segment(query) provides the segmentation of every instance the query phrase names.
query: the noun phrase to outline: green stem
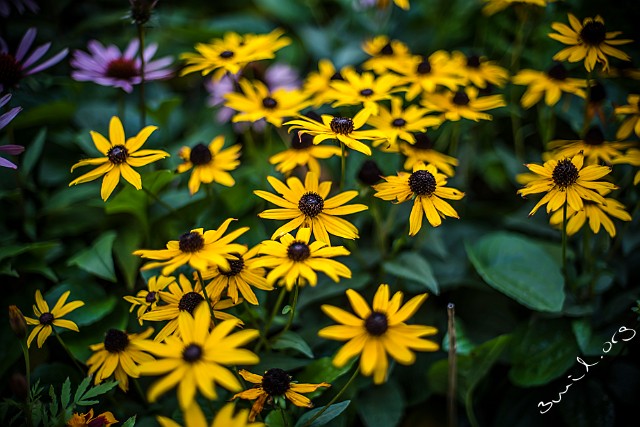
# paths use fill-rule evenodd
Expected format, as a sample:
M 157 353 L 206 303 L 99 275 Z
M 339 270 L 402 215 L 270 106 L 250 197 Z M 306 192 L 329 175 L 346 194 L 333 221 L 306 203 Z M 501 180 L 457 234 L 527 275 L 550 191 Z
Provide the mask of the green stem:
M 147 400 L 145 395 L 139 383 L 138 378 L 132 378 L 132 382 L 133 382 L 136 389 L 142 400 L 146 405 L 147 401 Z
M 27 427 L 33 427 L 32 414 L 32 409 L 31 404 L 32 400 L 31 391 L 31 385 L 30 362 L 30 358 L 28 348 L 21 339 L 20 344 L 23 354 L 25 362 L 25 373 L 27 385 L 27 396 L 26 407 Z
M 339 187 L 341 192 L 343 190 L 346 178 L 346 151 L 345 144 L 341 141 L 340 140 L 341 150 L 341 170 L 340 187 Z
M 141 76 L 140 86 L 139 97 L 140 95 L 139 103 L 141 126 L 142 129 L 146 124 L 146 113 L 145 90 L 145 60 L 144 55 L 145 45 L 144 32 L 144 28 L 142 24 L 137 25 L 139 43 L 140 61 L 140 78 Z
M 167 203 L 162 200 L 155 194 L 151 192 L 151 191 L 144 187 L 142 187 L 142 190 L 150 197 L 164 208 L 171 214 L 177 217 L 178 217 L 177 211 L 176 211 Z
M 567 201 L 565 200 L 563 207 L 563 211 L 562 234 L 562 269 L 565 281 L 565 284 L 568 284 L 567 259 L 566 253 L 567 245 L 567 235 L 566 231 L 567 219 Z
M 449 155 L 456 157 L 457 152 L 460 138 L 461 128 L 461 121 L 456 121 L 451 124 L 452 128 L 451 139 L 451 143 L 449 147 Z
M 283 334 L 287 331 L 288 331 L 292 324 L 294 319 L 297 302 L 298 301 L 299 289 L 298 280 L 296 280 L 296 282 L 293 297 L 293 301 L 291 305 L 290 311 L 290 315 L 286 324 L 285 325 L 284 329 L 281 331 L 279 335 Z
M 457 348 L 455 322 L 455 306 L 453 303 L 449 303 L 447 307 L 448 321 L 449 346 L 448 357 L 448 392 L 447 401 L 449 425 L 451 427 L 457 426 L 456 394 L 457 384 L 457 357 L 456 352 Z
M 211 299 L 209 298 L 203 278 L 201 273 L 200 270 L 196 270 L 196 273 L 198 277 L 199 282 L 200 282 L 204 297 L 208 305 L 211 316 L 211 323 L 215 323 L 214 319 L 215 319 L 213 304 L 211 303 Z
M 79 371 L 83 377 L 87 375 L 86 374 L 84 370 L 79 364 L 77 360 L 66 345 L 55 328 L 56 327 L 52 327 L 54 334 L 58 340 L 59 342 L 73 362 L 76 367 Z
M 286 291 L 286 287 L 282 287 L 281 291 L 275 304 L 268 318 L 260 340 L 256 346 L 253 352 L 258 352 L 262 347 L 263 344 L 268 345 L 267 335 L 276 314 L 279 310 L 284 298 Z
M 315 415 L 305 423 L 302 427 L 308 427 L 317 419 L 333 404 L 334 404 L 353 382 L 357 376 L 359 372 L 359 366 L 354 371 L 352 375 L 349 379 L 336 395 Z
M 279 408 L 282 418 L 284 426 L 284 427 L 288 427 L 288 421 L 286 417 L 286 414 L 283 408 L 281 407 L 279 407 Z

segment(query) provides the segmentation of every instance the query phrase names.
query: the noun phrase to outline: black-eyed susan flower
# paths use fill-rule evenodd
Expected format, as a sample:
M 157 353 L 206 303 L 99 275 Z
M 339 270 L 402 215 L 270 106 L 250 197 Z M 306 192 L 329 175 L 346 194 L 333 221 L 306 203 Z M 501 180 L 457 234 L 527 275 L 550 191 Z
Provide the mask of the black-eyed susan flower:
M 239 294 L 250 304 L 258 305 L 258 301 L 252 287 L 268 291 L 273 289 L 272 285 L 268 285 L 265 277 L 266 272 L 263 268 L 254 266 L 257 260 L 256 256 L 261 247 L 257 246 L 250 250 L 240 253 L 234 254 L 235 258 L 229 260 L 230 268 L 226 269 L 217 267 L 204 271 L 202 274 L 204 280 L 211 280 L 206 286 L 207 293 L 214 299 L 221 297 L 226 289 L 226 294 L 234 304 L 240 303 Z
M 412 60 L 412 56 L 410 51 L 406 44 L 398 40 L 390 40 L 386 35 L 380 35 L 365 41 L 361 48 L 371 57 L 363 63 L 362 67 L 366 70 L 371 70 L 380 75 L 390 71 L 398 72 L 406 67 Z
M 560 99 L 563 93 L 568 93 L 573 94 L 582 98 L 586 98 L 586 80 L 582 79 L 569 78 L 566 69 L 561 63 L 557 63 L 545 72 L 528 69 L 520 70 L 512 79 L 513 83 L 517 85 L 524 85 L 528 86 L 526 91 L 521 99 L 522 106 L 527 109 L 536 104 L 544 97 L 545 104 L 551 106 L 555 105 Z
M 603 133 L 600 127 L 595 126 L 590 128 L 581 140 L 554 140 L 549 143 L 548 148 L 553 150 L 553 157 L 559 159 L 571 157 L 579 153 L 583 153 L 585 165 L 600 164 L 612 164 L 613 159 L 623 155 L 622 151 L 634 145 L 634 142 L 606 141 Z
M 205 230 L 202 228 L 194 229 L 180 236 L 179 240 L 174 240 L 167 242 L 166 249 L 156 250 L 136 250 L 133 254 L 149 259 L 155 260 L 144 265 L 141 269 L 145 270 L 162 267 L 162 274 L 166 276 L 182 265 L 188 264 L 196 270 L 203 271 L 214 265 L 229 268 L 228 259 L 234 258 L 232 253 L 237 253 L 245 249 L 243 245 L 232 243 L 239 236 L 248 231 L 249 227 L 242 227 L 237 230 L 225 235 L 229 225 L 235 219 L 229 218 L 223 222 L 217 230 Z
M 463 53 L 459 51 L 454 51 L 451 56 L 452 63 L 454 72 L 464 80 L 464 84 L 468 82 L 479 88 L 483 89 L 490 85 L 502 87 L 506 84 L 509 78 L 509 74 L 506 69 L 483 57 L 476 55 L 467 56 Z
M 237 398 L 249 400 L 255 400 L 249 416 L 249 421 L 254 421 L 257 415 L 261 413 L 266 403 L 284 407 L 285 400 L 288 400 L 296 406 L 310 408 L 314 407 L 311 400 L 300 393 L 310 393 L 315 391 L 321 387 L 330 387 L 331 384 L 323 382 L 318 384 L 300 383 L 292 381 L 292 377 L 283 370 L 278 368 L 271 368 L 262 375 L 255 374 L 245 370 L 240 370 L 239 373 L 242 378 L 253 385 L 252 387 L 234 395 L 232 400 Z
M 330 83 L 335 100 L 332 105 L 333 107 L 348 106 L 360 106 L 370 114 L 378 114 L 378 104 L 380 101 L 390 99 L 392 93 L 399 91 L 398 87 L 401 83 L 399 77 L 395 74 L 387 73 L 377 77 L 371 72 L 358 73 L 352 69 L 344 69 L 341 74 L 345 80 L 335 80 Z
M 274 155 L 269 158 L 270 163 L 276 165 L 276 170 L 286 175 L 290 174 L 297 166 L 306 166 L 311 171 L 320 176 L 321 170 L 320 164 L 317 159 L 326 159 L 337 155 L 341 155 L 341 150 L 338 146 L 316 145 L 313 144 L 313 136 L 306 133 L 296 133 L 292 135 L 290 148 Z
M 122 123 L 118 117 L 114 116 L 110 119 L 109 134 L 109 140 L 99 133 L 94 131 L 90 132 L 94 145 L 106 157 L 93 158 L 82 160 L 72 166 L 71 171 L 80 166 L 93 165 L 101 165 L 95 169 L 81 176 L 72 181 L 69 186 L 92 181 L 104 175 L 101 190 L 101 198 L 106 201 L 117 185 L 121 176 L 138 190 L 142 189 L 142 183 L 140 175 L 132 168 L 143 166 L 169 156 L 164 150 L 139 150 L 149 137 L 157 128 L 156 126 L 146 126 L 134 137 L 126 139 Z
M 627 104 L 615 108 L 615 114 L 620 115 L 628 115 L 629 117 L 625 118 L 618 130 L 615 137 L 620 140 L 628 138 L 633 132 L 638 137 L 640 137 L 640 95 L 636 94 L 630 94 L 627 98 Z
M 92 408 L 86 413 L 73 413 L 73 414 L 66 424 L 67 427 L 109 427 L 114 424 L 119 422 L 110 411 L 107 411 L 95 416 L 93 408 Z
M 221 135 L 216 137 L 207 145 L 200 143 L 192 147 L 185 146 L 180 149 L 179 156 L 185 161 L 177 167 L 177 173 L 183 173 L 192 169 L 188 184 L 189 192 L 193 195 L 199 190 L 201 183 L 209 184 L 215 182 L 228 187 L 235 185 L 235 181 L 229 172 L 236 169 L 240 163 L 239 159 L 241 147 L 239 144 L 234 145 L 223 150 L 224 142 L 224 136 Z
M 344 80 L 341 71 L 337 70 L 331 61 L 327 59 L 321 59 L 318 63 L 318 71 L 310 72 L 305 79 L 303 86 L 304 91 L 314 103 L 317 106 L 333 101 L 336 98 L 332 95 L 331 82 L 335 80 Z M 342 70 L 351 69 L 353 67 L 348 66 Z
M 183 411 L 183 415 L 185 422 L 184 427 L 265 427 L 265 424 L 261 422 L 253 422 L 249 421 L 249 409 L 241 409 L 234 416 L 234 403 L 226 403 L 216 414 L 211 424 L 208 423 L 204 414 L 195 400 L 187 409 Z M 156 418 L 161 427 L 182 427 L 172 419 L 158 415 Z
M 483 0 L 485 3 L 482 10 L 483 14 L 490 16 L 514 4 L 521 4 L 538 6 L 544 8 L 549 3 L 550 3 L 556 0 Z
M 367 123 L 386 137 L 386 140 L 375 140 L 372 146 L 381 146 L 387 151 L 398 151 L 399 142 L 402 141 L 412 144 L 416 142 L 413 132 L 424 132 L 427 128 L 439 126 L 441 122 L 440 118 L 433 116 L 427 116 L 427 111 L 415 105 L 410 105 L 404 108 L 402 98 L 394 96 L 391 100 L 391 109 L 380 106 L 378 114 L 369 117 Z
M 150 277 L 147 283 L 147 289 L 140 290 L 135 296 L 124 296 L 123 299 L 132 304 L 129 311 L 132 312 L 137 306 L 137 318 L 141 326 L 142 322 L 141 316 L 147 311 L 155 309 L 159 301 L 159 296 L 158 292 L 163 290 L 171 283 L 175 282 L 175 278 L 161 275 Z
M 164 327 L 159 331 L 154 340 L 159 342 L 165 340 L 168 336 L 181 333 L 178 326 L 180 312 L 186 312 L 192 314 L 198 305 L 206 300 L 202 288 L 202 283 L 198 280 L 194 286 L 191 282 L 185 275 L 181 274 L 176 282 L 169 284 L 166 290 L 157 292 L 163 304 L 142 315 L 141 320 L 146 321 L 167 321 Z M 242 322 L 233 315 L 226 313 L 220 310 L 227 309 L 235 305 L 232 300 L 221 300 L 220 295 L 210 300 L 212 305 L 215 318 L 221 320 L 235 320 L 242 326 Z
M 359 140 L 365 140 L 384 139 L 384 135 L 375 130 L 360 130 L 365 124 L 370 115 L 370 111 L 363 109 L 352 118 L 328 115 L 321 115 L 321 122 L 309 117 L 301 116 L 283 124 L 290 125 L 289 132 L 297 129 L 299 134 L 309 134 L 313 136 L 313 144 L 318 144 L 323 141 L 329 139 L 333 139 L 338 141 L 351 149 L 358 151 L 366 155 L 371 155 L 371 149 Z
M 232 117 L 233 122 L 254 122 L 263 119 L 276 126 L 281 126 L 283 119 L 289 117 L 295 117 L 299 112 L 310 104 L 307 96 L 302 90 L 294 89 L 280 88 L 272 91 L 263 83 L 259 81 L 250 81 L 242 78 L 239 83 L 242 93 L 232 92 L 225 95 L 225 106 L 239 112 Z
M 577 211 L 567 206 L 567 213 L 566 233 L 570 236 L 578 232 L 588 219 L 590 229 L 597 235 L 600 231 L 601 227 L 613 238 L 616 234 L 615 224 L 610 217 L 616 218 L 623 221 L 631 221 L 632 217 L 625 209 L 624 205 L 615 199 L 604 197 L 605 203 L 604 204 L 588 201 L 584 201 L 584 205 L 582 210 Z M 563 210 L 558 210 L 550 216 L 549 224 L 559 227 L 563 225 Z M 605 196 L 609 193 L 609 189 L 601 194 Z
M 475 121 L 484 120 L 492 120 L 492 116 L 484 111 L 506 106 L 506 103 L 501 95 L 478 96 L 479 92 L 475 87 L 469 86 L 462 91 L 452 92 L 436 93 L 423 96 L 421 103 L 429 112 L 439 112 L 445 120 L 458 121 L 462 118 Z
M 412 170 L 418 163 L 431 164 L 439 171 L 450 177 L 454 177 L 454 166 L 458 166 L 458 161 L 456 158 L 446 155 L 435 150 L 433 142 L 426 133 L 413 134 L 416 142 L 413 144 L 404 143 L 400 144 L 400 152 L 406 156 L 403 168 L 407 170 Z
M 386 381 L 389 366 L 387 354 L 402 365 L 412 365 L 415 360 L 414 351 L 438 351 L 439 345 L 422 337 L 437 334 L 437 329 L 431 326 L 409 325 L 405 323 L 418 309 L 427 298 L 427 294 L 417 295 L 402 305 L 403 295 L 399 290 L 391 298 L 388 284 L 381 284 L 375 294 L 372 307 L 354 289 L 348 289 L 346 293 L 355 315 L 338 307 L 327 305 L 321 307 L 324 313 L 340 324 L 321 329 L 318 334 L 322 338 L 341 341 L 349 341 L 334 355 L 333 364 L 339 368 L 345 365 L 354 357 L 360 354 L 360 372 L 367 377 L 373 375 L 374 384 L 380 384 Z
M 373 195 L 385 200 L 390 200 L 399 203 L 405 202 L 413 198 L 414 202 L 410 217 L 409 235 L 412 236 L 418 233 L 422 225 L 422 219 L 424 215 L 433 227 L 439 226 L 445 216 L 459 218 L 457 213 L 450 204 L 443 199 L 459 200 L 464 197 L 464 193 L 454 188 L 446 187 L 447 177 L 443 174 L 438 173 L 436 167 L 432 165 L 416 164 L 413 169 L 413 173 L 398 172 L 397 176 L 383 177 L 385 182 L 372 186 L 377 192 Z
M 595 181 L 610 173 L 612 168 L 596 165 L 584 166 L 584 158 L 582 154 L 578 154 L 570 158 L 566 158 L 559 160 L 553 159 L 546 161 L 543 165 L 531 164 L 524 165 L 539 178 L 531 180 L 517 192 L 524 197 L 531 194 L 546 193 L 530 212 L 531 217 L 542 205 L 547 204 L 547 213 L 558 210 L 566 203 L 568 207 L 578 211 L 582 210 L 584 205 L 583 200 L 590 201 L 602 204 L 606 202 L 599 192 L 611 190 L 618 188 L 614 184 L 603 181 Z
M 351 278 L 351 271 L 343 264 L 330 258 L 337 256 L 345 256 L 351 253 L 343 246 L 330 246 L 326 243 L 321 241 L 310 243 L 311 229 L 303 227 L 298 230 L 295 237 L 287 233 L 282 236 L 279 241 L 269 240 L 262 242 L 260 249 L 261 257 L 256 260 L 256 265 L 271 268 L 267 276 L 267 283 L 283 285 L 290 291 L 297 285 L 301 286 L 307 283 L 311 286 L 317 286 L 317 271 L 323 272 L 335 282 L 339 281 L 340 277 Z
M 428 56 L 414 56 L 411 62 L 403 63 L 402 68 L 398 71 L 401 76 L 401 84 L 407 86 L 406 99 L 412 100 L 422 93 L 433 93 L 439 88 L 444 87 L 452 91 L 456 91 L 460 86 L 464 86 L 465 80 L 459 76 L 455 69 L 455 64 L 451 61 L 450 54 L 443 50 L 439 50 Z
M 146 353 L 140 348 L 140 343 L 146 340 L 153 332 L 153 328 L 149 328 L 145 331 L 137 334 L 133 333 L 129 334 L 123 331 L 116 329 L 110 329 L 106 332 L 104 340 L 102 343 L 91 345 L 90 348 L 94 353 L 86 362 L 89 369 L 88 375 L 95 374 L 94 381 L 96 385 L 113 375 L 118 382 L 118 386 L 124 391 L 128 391 L 128 377 L 139 378 L 138 366 L 142 363 L 154 360 L 153 356 Z
M 67 291 L 62 294 L 52 309 L 50 309 L 48 304 L 43 297 L 40 290 L 36 290 L 35 296 L 36 304 L 33 305 L 33 310 L 36 318 L 24 317 L 28 325 L 35 325 L 35 327 L 28 336 L 27 345 L 29 348 L 31 343 L 37 336 L 37 344 L 40 349 L 45 341 L 53 331 L 54 326 L 68 329 L 79 332 L 77 325 L 72 321 L 62 318 L 79 307 L 84 306 L 84 302 L 79 300 L 66 303 L 71 291 Z
M 631 148 L 622 156 L 616 158 L 612 160 L 612 164 L 628 164 L 634 166 L 640 166 L 640 150 L 635 148 Z M 636 174 L 633 182 L 635 186 L 640 182 L 640 169 Z
M 615 39 L 621 32 L 607 32 L 604 21 L 599 15 L 594 18 L 586 18 L 581 22 L 572 14 L 568 14 L 570 27 L 560 22 L 555 22 L 550 26 L 558 33 L 548 33 L 549 37 L 569 46 L 563 49 L 554 55 L 553 60 L 575 62 L 584 60 L 584 65 L 587 71 L 592 71 L 597 61 L 602 64 L 605 71 L 609 68 L 608 55 L 626 61 L 631 60 L 628 55 L 614 46 L 630 43 L 631 39 Z
M 164 343 L 148 341 L 144 343 L 144 350 L 158 356 L 157 360 L 141 364 L 139 368 L 141 375 L 166 375 L 148 388 L 148 400 L 154 403 L 158 397 L 177 385 L 178 389 L 178 403 L 184 411 L 194 402 L 197 389 L 209 400 L 217 399 L 216 384 L 220 385 L 226 389 L 235 392 L 242 390 L 241 384 L 226 366 L 254 364 L 259 362 L 258 356 L 250 351 L 239 347 L 255 339 L 259 334 L 258 330 L 247 329 L 234 333 L 230 333 L 238 324 L 238 320 L 227 320 L 220 323 L 210 330 L 211 320 L 210 313 L 205 304 L 201 304 L 194 311 L 193 316 L 187 312 L 181 312 L 179 316 L 179 334 L 168 337 Z
M 307 227 L 311 229 L 316 240 L 323 241 L 330 245 L 330 235 L 351 239 L 358 238 L 358 231 L 356 227 L 338 216 L 352 214 L 366 210 L 368 206 L 361 204 L 344 205 L 358 195 L 357 191 L 346 191 L 327 199 L 331 188 L 331 181 L 318 182 L 318 175 L 313 172 L 307 172 L 303 186 L 299 178 L 292 176 L 286 180 L 286 184 L 274 177 L 267 177 L 268 182 L 282 198 L 266 191 L 256 190 L 254 194 L 281 207 L 277 209 L 268 209 L 257 215 L 262 218 L 281 220 L 291 220 L 279 228 L 272 234 L 272 240 L 299 227 Z

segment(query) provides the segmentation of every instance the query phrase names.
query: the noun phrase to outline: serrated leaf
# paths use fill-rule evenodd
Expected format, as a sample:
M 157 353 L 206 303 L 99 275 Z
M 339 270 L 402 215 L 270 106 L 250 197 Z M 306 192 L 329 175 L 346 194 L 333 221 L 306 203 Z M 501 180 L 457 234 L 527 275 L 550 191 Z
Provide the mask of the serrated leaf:
M 83 394 L 82 399 L 87 399 L 99 396 L 106 393 L 118 385 L 118 381 L 110 381 L 103 383 L 93 387 Z
M 404 252 L 398 256 L 395 260 L 385 262 L 383 265 L 384 270 L 388 273 L 400 278 L 419 283 L 427 289 L 437 295 L 439 294 L 439 289 L 438 284 L 435 278 L 430 264 L 424 257 L 417 253 L 413 252 Z
M 112 282 L 116 282 L 116 278 L 112 251 L 113 245 L 116 235 L 116 231 L 109 231 L 102 234 L 94 243 L 92 247 L 80 252 L 67 261 L 67 265 L 71 266 L 75 265 L 97 276 Z
M 132 427 L 135 425 L 136 419 L 136 415 L 135 415 L 131 417 L 124 422 L 121 427 Z
M 78 402 L 77 403 L 78 406 L 91 406 L 99 403 L 99 401 L 97 400 L 84 400 L 84 399 Z
M 68 376 L 62 386 L 61 393 L 61 397 L 60 397 L 63 410 L 67 408 L 69 405 L 71 394 L 71 383 L 69 378 Z
M 91 382 L 92 378 L 92 376 L 88 376 L 83 379 L 83 380 L 78 386 L 78 387 L 74 396 L 74 402 L 77 403 L 79 402 L 85 392 L 88 388 Z
M 306 422 L 314 417 L 318 413 L 326 408 L 324 412 L 310 424 L 304 427 L 318 427 L 326 424 L 344 412 L 351 402 L 350 399 L 339 403 L 333 404 L 327 408 L 325 407 L 320 407 L 307 412 L 299 419 L 295 425 L 295 427 L 302 427 Z
M 313 358 L 313 353 L 311 349 L 304 339 L 297 334 L 291 331 L 286 331 L 285 333 L 281 334 L 271 348 L 278 349 L 292 349 L 297 351 L 301 353 L 310 358 Z
M 51 385 L 49 389 L 49 395 L 51 399 L 50 405 L 49 406 L 52 417 L 56 416 L 58 412 L 58 406 L 57 397 L 55 393 L 55 391 L 52 385 Z

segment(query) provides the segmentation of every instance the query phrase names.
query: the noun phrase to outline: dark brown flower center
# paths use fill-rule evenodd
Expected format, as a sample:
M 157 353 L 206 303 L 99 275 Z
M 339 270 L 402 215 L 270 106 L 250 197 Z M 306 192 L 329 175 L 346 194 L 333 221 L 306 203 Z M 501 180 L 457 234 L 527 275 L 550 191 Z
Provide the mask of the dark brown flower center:
M 322 212 L 324 205 L 324 199 L 318 194 L 314 192 L 307 192 L 301 196 L 298 205 L 299 210 L 308 217 L 311 218 L 315 217 Z
M 433 142 L 429 136 L 424 132 L 419 132 L 421 133 L 414 133 L 415 140 L 416 140 L 415 144 L 413 144 L 413 148 L 421 150 L 429 150 L 433 149 Z
M 359 180 L 366 185 L 373 185 L 377 183 L 382 179 L 381 176 L 383 173 L 379 168 L 375 161 L 371 160 L 367 160 L 363 162 L 363 163 L 359 171 L 358 176 Z
M 131 17 L 135 24 L 143 24 L 147 22 L 151 17 L 152 11 L 156 4 L 158 0 L 130 0 L 131 8 Z
M 607 93 L 605 87 L 598 80 L 590 89 L 589 101 L 592 103 L 599 104 L 607 98 Z
M 123 145 L 115 145 L 107 151 L 107 157 L 109 161 L 113 164 L 118 165 L 126 162 L 129 155 L 127 148 Z
M 392 46 L 390 42 L 389 42 L 385 44 L 380 51 L 380 54 L 383 55 L 389 56 L 394 54 L 394 51 Z
M 275 109 L 278 104 L 278 103 L 274 98 L 267 96 L 262 101 L 263 106 L 267 109 Z
M 49 312 L 45 312 L 47 313 L 42 313 L 39 318 L 39 320 L 40 324 L 45 325 L 50 325 L 52 324 L 54 320 L 54 316 Z
M 338 80 L 339 81 L 344 81 L 344 78 L 339 71 L 336 71 L 330 78 L 330 80 L 334 81 Z
M 23 76 L 22 69 L 22 65 L 16 60 L 14 56 L 8 53 L 0 53 L 0 84 L 4 87 L 4 91 L 8 90 L 7 89 L 16 86 Z
M 563 190 L 572 185 L 576 182 L 579 176 L 579 172 L 575 165 L 571 161 L 571 159 L 563 159 L 558 162 L 554 169 L 552 174 L 552 178 L 555 184 Z
M 272 368 L 267 371 L 263 376 L 261 385 L 263 390 L 271 396 L 280 396 L 284 394 L 290 387 L 291 382 L 291 378 L 284 370 L 277 368 Z
M 600 22 L 595 21 L 591 21 L 586 24 L 580 32 L 580 39 L 585 43 L 589 45 L 596 46 L 600 44 L 605 41 L 606 35 L 606 29 L 604 24 Z
M 351 118 L 338 117 L 334 117 L 330 123 L 330 127 L 333 132 L 337 134 L 345 135 L 349 135 L 350 133 L 354 131 L 354 124 Z
M 189 154 L 189 159 L 192 164 L 197 166 L 207 164 L 213 159 L 213 155 L 209 149 L 205 144 L 199 143 L 191 149 L 190 156 Z
M 417 73 L 420 74 L 430 74 L 432 70 L 432 68 L 428 59 L 423 57 L 422 62 L 419 63 L 417 67 Z
M 148 293 L 145 298 L 145 302 L 146 302 L 150 304 L 156 301 L 156 292 L 152 291 Z
M 308 148 L 313 145 L 313 136 L 307 133 L 298 132 L 293 134 L 291 142 L 291 148 L 298 150 L 303 150 Z
M 360 95 L 364 96 L 365 97 L 370 97 L 374 92 L 372 89 L 368 88 L 367 88 L 360 91 Z
M 122 331 L 115 329 L 109 329 L 106 334 L 104 340 L 104 346 L 107 351 L 111 353 L 117 353 L 125 351 L 129 343 L 129 339 L 126 333 Z
M 418 195 L 425 195 L 429 196 L 435 192 L 436 188 L 436 182 L 435 178 L 429 171 L 425 170 L 419 170 L 412 173 L 408 181 L 411 191 Z
M 238 254 L 236 259 L 228 260 L 230 266 L 230 270 L 225 270 L 221 268 L 219 270 L 221 274 L 228 277 L 235 276 L 243 270 L 244 266 L 244 259 Z
M 605 139 L 602 130 L 598 127 L 591 127 L 587 132 L 584 138 L 584 142 L 589 145 L 596 146 L 602 145 Z
M 234 52 L 232 51 L 226 50 L 222 52 L 219 55 L 220 58 L 227 59 L 231 58 L 234 56 Z
M 481 64 L 480 57 L 477 55 L 472 55 L 467 58 L 467 67 L 472 68 L 479 68 Z
M 188 292 L 182 296 L 179 302 L 178 306 L 179 310 L 188 312 L 192 314 L 196 307 L 204 300 L 203 296 L 196 292 Z
M 547 75 L 554 80 L 563 81 L 567 79 L 568 75 L 566 68 L 560 63 L 557 63 L 554 65 L 547 71 Z
M 180 236 L 179 241 L 179 248 L 181 252 L 188 253 L 193 253 L 198 251 L 204 247 L 204 240 L 203 236 L 199 233 L 192 231 L 184 234 Z
M 134 61 L 130 59 L 120 58 L 112 60 L 108 63 L 107 68 L 105 74 L 106 76 L 122 80 L 129 80 L 134 77 L 139 76 L 139 71 Z
M 454 104 L 461 106 L 465 106 L 469 104 L 470 100 L 467 94 L 461 91 L 457 91 L 452 100 Z
M 193 363 L 199 360 L 202 356 L 203 352 L 202 347 L 196 344 L 190 344 L 184 348 L 182 355 L 183 360 L 189 363 Z
M 401 128 L 405 126 L 407 122 L 402 118 L 397 118 L 392 121 L 392 126 L 397 128 Z
M 293 241 L 287 249 L 287 254 L 290 259 L 296 262 L 304 261 L 305 259 L 309 258 L 310 254 L 310 248 L 306 243 L 298 241 Z
M 379 336 L 383 334 L 387 331 L 388 327 L 388 321 L 387 316 L 383 313 L 373 311 L 365 321 L 365 328 L 369 334 L 375 336 Z

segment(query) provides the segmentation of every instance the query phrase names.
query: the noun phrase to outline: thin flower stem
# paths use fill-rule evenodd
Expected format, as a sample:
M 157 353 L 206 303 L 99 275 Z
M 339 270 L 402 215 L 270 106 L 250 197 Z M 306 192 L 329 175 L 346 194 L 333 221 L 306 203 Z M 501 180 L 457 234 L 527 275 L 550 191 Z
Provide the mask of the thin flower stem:
M 52 329 L 55 335 L 59 342 L 73 362 L 77 369 L 78 369 L 82 376 L 85 376 L 86 374 L 83 368 L 81 367 L 76 358 L 71 352 L 58 333 L 54 327 L 52 327 Z
M 138 378 L 132 378 L 132 382 L 134 383 L 136 390 L 140 396 L 142 400 L 146 405 L 147 401 L 147 400 L 145 395 L 139 383 Z
M 143 24 L 139 23 L 137 26 L 138 37 L 140 46 L 140 86 L 139 97 L 140 95 L 139 103 L 141 126 L 143 128 L 146 124 L 146 113 L 145 90 L 145 63 L 144 52 L 145 48 L 144 29 Z
M 358 366 L 354 371 L 352 375 L 342 388 L 339 391 L 322 409 L 304 424 L 303 423 L 302 427 L 308 427 L 317 419 L 333 404 L 337 401 L 353 382 L 358 375 L 360 371 Z
M 199 282 L 200 282 L 204 297 L 208 305 L 211 316 L 211 322 L 214 323 L 214 309 L 210 299 L 206 290 L 206 287 L 201 273 L 200 270 L 196 270 L 196 273 L 198 277 Z
M 460 137 L 461 129 L 461 121 L 456 121 L 451 124 L 452 128 L 451 138 L 451 142 L 449 148 L 449 155 L 457 157 L 457 154 Z
M 284 427 L 288 427 L 288 419 L 287 421 L 285 410 L 281 407 L 279 407 L 282 418 Z
M 151 192 L 151 191 L 144 187 L 142 187 L 142 190 L 150 197 L 164 208 L 170 213 L 176 217 L 178 217 L 177 211 L 176 211 L 168 204 L 162 200 L 155 194 Z
M 343 190 L 346 178 L 346 153 L 345 144 L 341 141 L 340 140 L 341 150 L 341 170 L 340 187 L 339 187 L 341 192 Z
M 32 403 L 31 388 L 30 360 L 28 348 L 21 339 L 20 344 L 23 354 L 25 362 L 25 368 L 27 387 L 26 415 L 27 419 L 27 427 L 33 427 L 31 401 Z
M 282 287 L 281 291 L 269 317 L 268 318 L 263 331 L 263 334 L 261 334 L 260 340 L 255 347 L 254 352 L 258 352 L 262 347 L 263 344 L 268 345 L 267 335 L 273 321 L 277 312 L 278 312 L 281 305 L 284 299 L 286 291 L 286 287 Z
M 562 271 L 564 276 L 565 284 L 568 284 L 567 263 L 566 251 L 567 243 L 567 234 L 566 230 L 567 220 L 567 203 L 566 199 L 563 205 L 562 241 Z
M 456 352 L 457 348 L 455 322 L 455 306 L 453 303 L 449 303 L 447 307 L 448 321 L 449 348 L 448 355 L 448 389 L 447 402 L 449 427 L 453 427 L 457 426 L 456 392 L 457 386 L 457 359 Z
M 284 328 L 279 334 L 280 335 L 284 334 L 287 330 L 288 331 L 292 324 L 295 316 L 295 312 L 298 299 L 299 291 L 299 287 L 298 280 L 296 280 L 295 289 L 294 288 L 293 300 L 290 309 L 290 315 L 286 324 Z

